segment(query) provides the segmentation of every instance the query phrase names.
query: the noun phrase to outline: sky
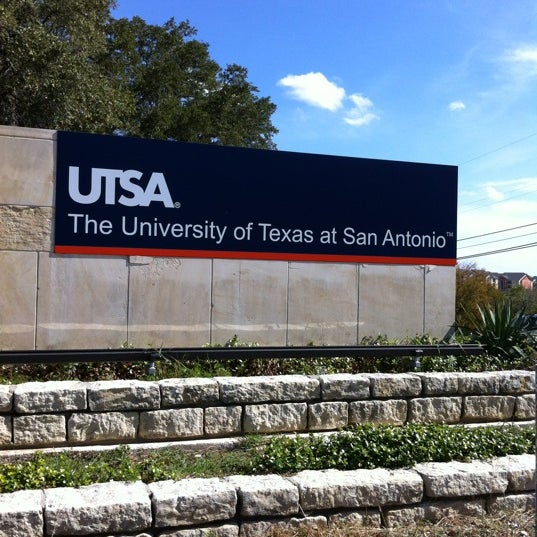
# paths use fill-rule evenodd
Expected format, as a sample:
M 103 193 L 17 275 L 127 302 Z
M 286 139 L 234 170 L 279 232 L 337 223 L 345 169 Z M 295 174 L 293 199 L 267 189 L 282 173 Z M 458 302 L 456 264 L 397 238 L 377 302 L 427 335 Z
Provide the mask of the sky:
M 258 97 L 269 97 L 278 108 L 271 121 L 280 132 L 273 138 L 279 150 L 368 158 L 453 165 L 458 167 L 458 262 L 474 264 L 491 272 L 523 272 L 537 277 L 537 3 L 533 0 L 151 0 L 120 0 L 112 15 L 117 18 L 139 16 L 152 24 L 161 24 L 173 16 L 177 22 L 187 19 L 198 31 L 196 38 L 209 44 L 210 56 L 223 67 L 234 62 L 248 69 L 248 80 L 259 89 Z

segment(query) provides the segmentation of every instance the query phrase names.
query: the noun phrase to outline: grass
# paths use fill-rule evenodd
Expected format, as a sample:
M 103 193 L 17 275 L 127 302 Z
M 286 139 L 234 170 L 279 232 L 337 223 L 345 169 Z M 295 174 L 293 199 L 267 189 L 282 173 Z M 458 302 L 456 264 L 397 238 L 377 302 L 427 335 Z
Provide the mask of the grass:
M 453 516 L 447 517 L 435 523 L 424 522 L 416 525 L 398 528 L 366 528 L 347 525 L 325 529 L 313 532 L 302 529 L 292 530 L 285 530 L 277 529 L 271 533 L 270 537 L 316 537 L 527 537 L 535 535 L 534 530 L 534 510 L 529 511 L 507 511 L 481 517 L 459 516 Z
M 276 436 L 267 441 L 261 437 L 245 438 L 239 447 L 229 451 L 194 453 L 176 449 L 153 450 L 148 452 L 131 450 L 124 446 L 106 452 L 45 454 L 37 452 L 31 459 L 0 464 L 0 493 L 22 490 L 61 487 L 74 487 L 113 480 L 154 482 L 171 479 L 178 480 L 190 477 L 219 477 L 236 474 L 263 474 L 270 473 L 289 474 L 308 469 L 317 470 L 328 468 L 347 470 L 362 468 L 390 468 L 409 467 L 421 462 L 443 462 L 451 460 L 465 460 L 484 459 L 511 454 L 531 453 L 534 449 L 535 435 L 532 428 L 505 427 L 466 428 L 437 425 L 410 424 L 402 427 L 365 425 L 351 427 L 343 431 L 326 436 Z M 430 450 L 424 448 L 428 443 L 433 446 Z

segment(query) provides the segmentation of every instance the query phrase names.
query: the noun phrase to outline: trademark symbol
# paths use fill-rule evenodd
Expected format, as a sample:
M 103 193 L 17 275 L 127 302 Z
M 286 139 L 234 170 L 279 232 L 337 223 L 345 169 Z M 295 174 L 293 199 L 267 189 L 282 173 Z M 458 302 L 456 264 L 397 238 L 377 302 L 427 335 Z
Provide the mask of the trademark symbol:
M 447 233 L 446 231 L 446 236 L 449 237 L 451 237 L 451 239 L 454 235 L 454 233 L 450 231 L 448 231 Z
M 174 208 L 181 208 L 181 203 L 179 202 L 175 202 L 174 204 Z

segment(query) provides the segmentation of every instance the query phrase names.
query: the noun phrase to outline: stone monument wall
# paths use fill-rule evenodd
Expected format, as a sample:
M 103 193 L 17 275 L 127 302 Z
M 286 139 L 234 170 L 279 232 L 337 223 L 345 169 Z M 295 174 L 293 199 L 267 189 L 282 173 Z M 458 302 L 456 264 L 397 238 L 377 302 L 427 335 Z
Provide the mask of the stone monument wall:
M 234 336 L 264 345 L 357 344 L 366 336 L 387 335 L 393 339 L 425 333 L 442 338 L 454 323 L 455 267 L 437 266 L 377 265 L 239 260 L 63 255 L 53 254 L 53 232 L 56 131 L 0 126 L 0 350 L 22 349 L 117 348 L 126 343 L 135 347 L 182 347 L 224 342 Z

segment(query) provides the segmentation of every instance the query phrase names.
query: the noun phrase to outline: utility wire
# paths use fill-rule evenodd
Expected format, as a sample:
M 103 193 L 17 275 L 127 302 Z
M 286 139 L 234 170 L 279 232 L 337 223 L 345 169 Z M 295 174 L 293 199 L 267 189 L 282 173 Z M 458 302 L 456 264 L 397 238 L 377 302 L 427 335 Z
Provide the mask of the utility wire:
M 474 207 L 471 207 L 464 209 L 460 211 L 461 213 L 466 212 L 468 212 L 482 208 L 487 207 L 513 199 L 519 197 L 536 192 L 537 192 L 537 188 L 536 190 L 532 190 L 513 195 L 513 196 L 508 197 L 501 200 L 495 201 Z
M 485 156 L 487 156 L 494 153 L 528 139 L 532 137 L 537 135 L 537 131 L 526 136 L 511 142 L 495 149 L 479 155 L 468 160 L 460 164 L 459 163 L 459 167 L 474 161 Z
M 469 255 L 459 257 L 456 259 L 461 260 L 490 255 L 508 252 L 529 248 L 537 246 L 537 242 L 532 242 L 534 243 L 529 243 L 522 245 L 512 247 L 503 249 L 485 252 Z
M 470 245 L 459 247 L 458 248 L 459 250 L 464 249 L 476 247 L 494 243 L 507 241 L 517 239 L 528 236 L 536 235 L 537 233 L 536 232 L 532 232 L 511 237 L 507 237 L 502 239 L 498 239 Z
M 482 234 L 463 238 L 457 240 L 457 242 L 459 242 L 476 238 L 480 238 L 486 236 L 492 235 L 508 231 L 510 231 L 523 228 L 532 226 L 537 225 L 537 221 L 533 223 L 527 224 L 510 228 L 508 228 L 500 230 Z

